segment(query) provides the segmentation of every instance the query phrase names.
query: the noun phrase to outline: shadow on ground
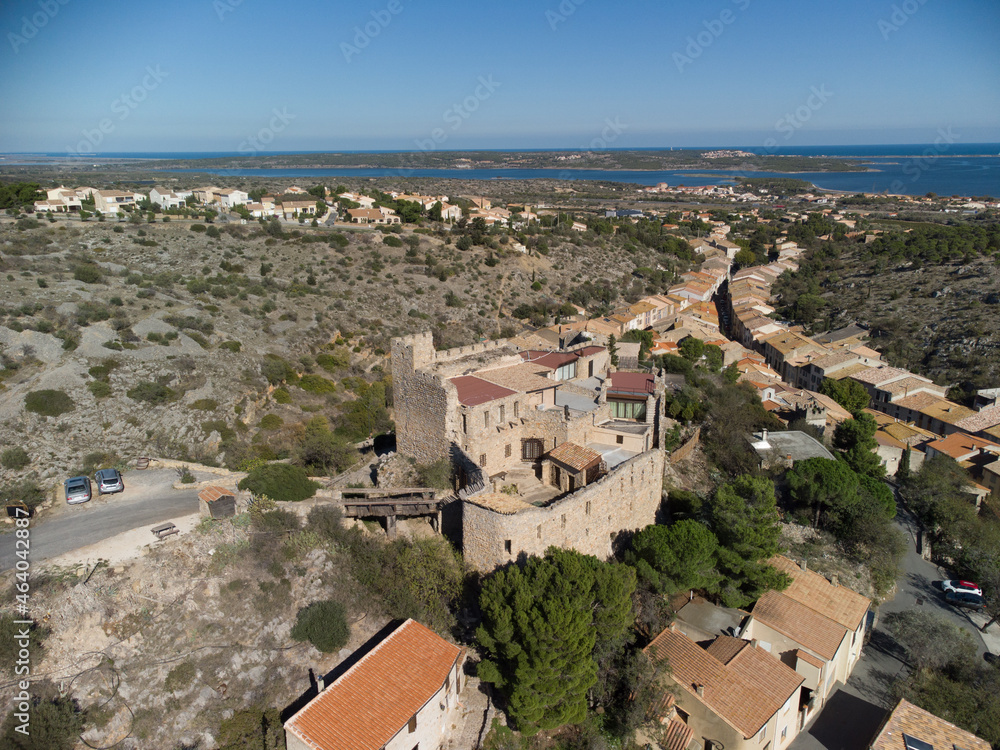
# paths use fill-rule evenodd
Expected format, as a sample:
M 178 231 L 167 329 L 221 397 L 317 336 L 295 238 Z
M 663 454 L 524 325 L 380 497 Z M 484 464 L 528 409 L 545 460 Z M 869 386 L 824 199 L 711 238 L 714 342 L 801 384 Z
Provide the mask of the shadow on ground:
M 833 694 L 819 717 L 807 732 L 827 750 L 855 750 L 868 746 L 887 713 L 886 709 L 845 692 L 842 688 Z

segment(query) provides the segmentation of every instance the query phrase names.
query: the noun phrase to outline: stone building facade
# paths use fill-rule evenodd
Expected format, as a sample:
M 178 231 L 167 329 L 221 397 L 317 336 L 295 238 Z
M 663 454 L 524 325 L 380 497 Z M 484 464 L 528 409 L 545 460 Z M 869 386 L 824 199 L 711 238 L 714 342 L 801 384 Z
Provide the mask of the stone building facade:
M 429 332 L 396 339 L 391 343 L 398 451 L 424 464 L 448 457 L 455 468 L 462 503 L 462 548 L 468 562 L 485 571 L 524 554 L 540 554 L 551 544 L 575 548 L 604 558 L 610 553 L 612 536 L 625 529 L 638 529 L 653 522 L 660 503 L 663 462 L 662 410 L 663 378 L 655 374 L 614 372 L 606 348 L 587 344 L 554 351 L 523 350 L 504 340 L 436 352 Z M 566 464 L 566 455 L 589 457 L 579 468 Z

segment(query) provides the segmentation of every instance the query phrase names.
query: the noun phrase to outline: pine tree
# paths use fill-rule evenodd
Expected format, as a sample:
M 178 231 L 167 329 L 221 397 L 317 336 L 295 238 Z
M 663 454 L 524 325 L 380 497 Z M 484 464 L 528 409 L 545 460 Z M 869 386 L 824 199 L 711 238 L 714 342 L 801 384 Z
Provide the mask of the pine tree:
M 621 647 L 632 623 L 631 596 L 635 586 L 635 572 L 629 567 L 601 561 L 574 551 L 550 548 L 544 558 L 531 557 L 523 568 L 515 567 L 499 571 L 484 582 L 480 600 L 484 622 L 477 630 L 477 639 L 488 655 L 479 665 L 479 676 L 502 691 L 507 698 L 508 712 L 522 732 L 531 736 L 539 731 L 581 722 L 586 716 L 588 691 L 597 681 L 598 667 L 594 652 L 602 656 Z

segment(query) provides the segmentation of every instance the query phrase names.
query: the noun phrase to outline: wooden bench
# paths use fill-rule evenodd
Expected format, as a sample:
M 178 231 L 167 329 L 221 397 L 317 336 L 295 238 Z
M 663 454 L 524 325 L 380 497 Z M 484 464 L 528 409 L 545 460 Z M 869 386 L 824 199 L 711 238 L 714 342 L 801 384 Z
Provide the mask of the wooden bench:
M 170 535 L 179 533 L 179 529 L 172 523 L 168 522 L 154 527 L 150 530 L 159 541 Z

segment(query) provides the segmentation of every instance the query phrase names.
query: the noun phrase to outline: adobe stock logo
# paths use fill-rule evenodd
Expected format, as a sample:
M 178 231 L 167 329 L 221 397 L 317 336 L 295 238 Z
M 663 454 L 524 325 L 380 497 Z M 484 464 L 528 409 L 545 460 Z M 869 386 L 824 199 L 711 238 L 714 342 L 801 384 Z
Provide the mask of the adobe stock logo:
M 23 16 L 19 35 L 9 31 L 7 37 L 14 53 L 18 53 L 20 48 L 26 44 L 38 34 L 40 29 L 46 26 L 48 22 L 58 14 L 60 7 L 68 4 L 69 0 L 39 0 L 38 5 L 39 10 L 30 16 Z
M 287 111 L 287 107 L 283 107 L 280 111 L 277 107 L 272 109 L 272 117 L 267 126 L 263 127 L 254 135 L 249 136 L 239 145 L 238 150 L 241 154 L 256 155 L 265 146 L 273 142 L 277 134 L 281 133 L 296 116 Z

